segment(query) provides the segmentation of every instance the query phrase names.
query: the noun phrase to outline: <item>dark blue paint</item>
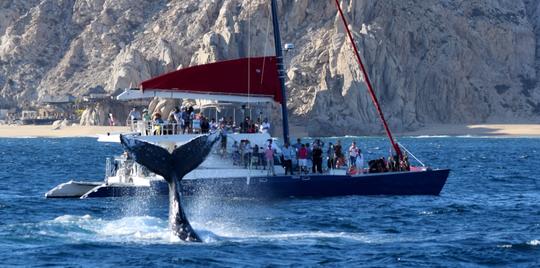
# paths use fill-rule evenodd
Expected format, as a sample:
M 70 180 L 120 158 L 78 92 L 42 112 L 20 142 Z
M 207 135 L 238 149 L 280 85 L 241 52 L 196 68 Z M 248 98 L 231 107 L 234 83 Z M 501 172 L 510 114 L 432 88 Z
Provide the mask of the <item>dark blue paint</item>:
M 324 197 L 348 195 L 438 195 L 443 187 L 449 174 L 449 169 L 443 170 L 434 170 L 423 172 L 409 172 L 381 173 L 358 176 L 338 175 L 275 176 L 269 177 L 251 177 L 248 185 L 248 179 L 244 177 L 232 178 L 182 180 L 182 195 L 189 196 L 236 197 L 245 198 L 277 198 L 300 197 Z M 168 194 L 166 183 L 154 183 L 153 187 L 113 186 L 101 186 L 88 193 L 86 197 L 114 197 L 140 195 L 146 192 L 157 194 Z

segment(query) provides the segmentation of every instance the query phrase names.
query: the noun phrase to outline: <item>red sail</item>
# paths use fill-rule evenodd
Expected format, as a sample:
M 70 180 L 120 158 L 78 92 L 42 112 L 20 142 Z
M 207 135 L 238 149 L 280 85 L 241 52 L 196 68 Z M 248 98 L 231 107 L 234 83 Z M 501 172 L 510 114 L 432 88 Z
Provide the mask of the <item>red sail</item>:
M 277 102 L 282 103 L 282 97 L 278 77 L 276 58 L 272 57 L 245 58 L 218 62 L 186 68 L 171 72 L 165 74 L 142 82 L 140 86 L 143 91 L 152 90 L 199 93 L 225 95 L 258 96 L 272 97 Z

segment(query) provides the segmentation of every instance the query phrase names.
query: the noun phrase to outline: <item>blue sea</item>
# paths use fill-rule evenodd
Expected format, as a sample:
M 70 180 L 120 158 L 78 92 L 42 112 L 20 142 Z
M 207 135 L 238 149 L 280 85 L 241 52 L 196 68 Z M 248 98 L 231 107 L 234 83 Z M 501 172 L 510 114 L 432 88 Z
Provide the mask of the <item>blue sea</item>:
M 136 267 L 169 266 L 222 266 L 226 267 L 295 266 L 381 267 L 386 266 L 425 267 L 487 266 L 540 267 L 540 139 L 530 138 L 432 137 L 403 137 L 399 141 L 428 165 L 453 169 L 440 196 L 354 196 L 274 200 L 224 199 L 218 200 L 199 197 L 186 200 L 185 205 L 193 226 L 202 236 L 204 243 L 185 243 L 171 236 L 167 228 L 168 199 L 164 197 L 146 196 L 134 198 L 74 199 L 44 199 L 44 193 L 58 184 L 71 179 L 102 180 L 104 175 L 105 158 L 122 152 L 119 144 L 102 144 L 91 138 L 54 138 L 0 139 L 0 266 Z M 356 140 L 368 158 L 388 155 L 388 142 L 384 138 L 348 137 L 341 139 L 346 143 Z

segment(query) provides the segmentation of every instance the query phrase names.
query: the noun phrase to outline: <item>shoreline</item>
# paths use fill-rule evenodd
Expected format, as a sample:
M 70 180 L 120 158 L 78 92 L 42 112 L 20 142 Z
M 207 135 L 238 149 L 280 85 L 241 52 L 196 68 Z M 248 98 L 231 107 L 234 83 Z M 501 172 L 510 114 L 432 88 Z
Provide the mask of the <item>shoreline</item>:
M 52 125 L 0 125 L 0 138 L 59 138 L 82 137 L 97 137 L 101 134 L 125 132 L 129 132 L 129 128 L 124 126 L 68 126 L 57 129 L 53 129 Z
M 402 132 L 396 133 L 396 136 L 406 137 L 409 136 L 439 136 L 462 137 L 536 137 L 540 138 L 540 124 L 435 124 L 431 125 L 428 125 L 419 129 L 414 131 Z
M 540 124 L 472 124 L 468 125 L 464 124 L 436 124 L 426 126 L 414 131 L 396 132 L 394 135 L 398 137 L 423 137 L 438 136 L 461 137 L 529 137 L 540 138 Z M 101 134 L 112 133 L 129 132 L 129 128 L 124 126 L 69 126 L 58 129 L 53 129 L 52 125 L 0 125 L 0 138 L 17 138 L 40 137 L 56 138 L 67 137 L 96 137 Z M 385 136 L 383 134 L 371 136 Z M 290 133 L 294 136 L 294 133 Z

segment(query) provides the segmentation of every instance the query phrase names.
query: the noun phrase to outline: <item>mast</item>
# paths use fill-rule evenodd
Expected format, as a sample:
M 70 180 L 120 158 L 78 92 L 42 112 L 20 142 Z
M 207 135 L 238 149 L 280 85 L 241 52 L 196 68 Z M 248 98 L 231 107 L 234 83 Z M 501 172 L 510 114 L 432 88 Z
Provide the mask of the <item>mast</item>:
M 277 67 L 278 73 L 278 77 L 280 82 L 282 97 L 282 101 L 281 106 L 282 110 L 283 138 L 284 142 L 289 142 L 289 126 L 288 122 L 287 101 L 285 82 L 285 73 L 283 59 L 281 41 L 279 27 L 276 0 L 271 0 L 271 7 L 273 26 L 274 34 L 275 50 Z
M 356 44 L 352 35 L 348 27 L 348 24 L 340 6 L 339 1 L 335 0 L 339 13 L 347 33 L 354 50 L 357 60 L 359 64 L 364 77 L 365 82 L 368 88 L 369 93 L 374 104 L 385 129 L 387 135 L 399 159 L 402 159 L 402 153 L 398 145 L 395 141 L 388 126 L 383 113 L 381 109 L 377 98 L 375 94 L 369 78 L 366 70 L 359 54 Z

